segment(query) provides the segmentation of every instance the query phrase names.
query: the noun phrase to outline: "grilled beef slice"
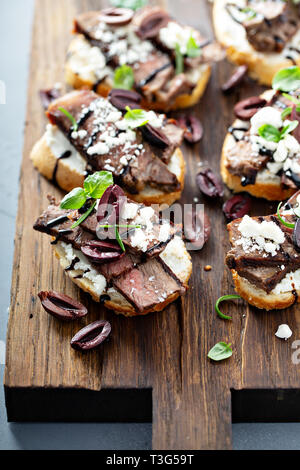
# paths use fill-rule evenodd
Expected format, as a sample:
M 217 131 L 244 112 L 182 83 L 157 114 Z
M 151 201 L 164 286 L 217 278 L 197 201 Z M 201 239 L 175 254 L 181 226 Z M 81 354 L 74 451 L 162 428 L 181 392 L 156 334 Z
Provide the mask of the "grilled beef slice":
M 137 140 L 130 144 L 143 145 L 143 150 L 137 156 L 134 148 L 127 150 L 128 158 L 132 158 L 126 167 L 120 163 L 120 159 L 125 152 L 125 144 L 119 145 L 110 149 L 108 153 L 102 154 L 89 154 L 88 149 L 98 143 L 101 139 L 101 135 L 105 130 L 99 131 L 96 124 L 95 115 L 94 111 L 90 109 L 90 105 L 98 100 L 104 100 L 93 92 L 85 90 L 70 93 L 51 104 L 48 110 L 48 116 L 51 123 L 58 126 L 78 151 L 88 162 L 94 171 L 106 169 L 107 161 L 110 161 L 109 165 L 113 174 L 119 182 L 125 186 L 128 191 L 134 194 L 140 192 L 147 184 L 166 192 L 172 192 L 180 189 L 180 184 L 177 179 L 176 175 L 170 172 L 166 164 L 158 157 L 153 153 L 154 147 L 143 141 L 140 131 L 137 132 Z M 69 118 L 62 113 L 58 108 L 65 108 L 74 118 L 77 121 L 79 130 L 85 130 L 87 133 L 86 137 L 79 139 L 72 138 L 72 123 Z M 114 124 L 110 123 L 108 126 L 112 127 Z
M 229 172 L 235 175 L 242 176 L 248 178 L 254 182 L 257 172 L 261 170 L 265 167 L 267 163 L 270 158 L 268 155 L 263 155 L 259 154 L 254 157 L 250 141 L 244 140 L 240 140 L 227 152 L 226 157 L 226 166 Z
M 246 20 L 243 24 L 245 28 L 248 40 L 250 43 L 256 50 L 264 52 L 281 52 L 285 45 L 294 35 L 297 31 L 299 26 L 299 20 L 297 16 L 296 9 L 289 2 L 278 0 L 268 0 L 264 1 L 258 0 L 253 1 L 249 1 L 248 5 L 256 14 L 253 18 Z
M 93 268 L 105 277 L 108 283 L 118 290 L 134 307 L 137 311 L 141 312 L 159 303 L 161 303 L 172 294 L 181 294 L 185 292 L 185 288 L 179 280 L 167 267 L 159 257 L 146 260 L 138 253 L 133 253 L 127 252 L 120 260 L 105 264 L 99 264 L 91 263 Z M 65 211 L 52 204 L 48 208 L 37 220 L 34 226 L 35 230 L 54 236 L 58 240 L 71 244 L 75 249 L 80 250 L 81 246 L 86 242 L 95 239 L 95 235 L 85 230 L 80 225 L 71 231 L 70 228 L 73 222 L 71 219 L 66 220 L 67 216 L 71 217 L 73 211 Z M 155 254 L 160 253 L 157 250 Z

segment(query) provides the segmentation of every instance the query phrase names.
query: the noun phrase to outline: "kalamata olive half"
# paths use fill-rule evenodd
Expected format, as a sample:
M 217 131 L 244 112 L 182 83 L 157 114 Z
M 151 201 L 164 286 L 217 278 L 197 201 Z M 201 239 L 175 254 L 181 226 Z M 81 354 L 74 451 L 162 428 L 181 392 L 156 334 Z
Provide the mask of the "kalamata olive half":
M 82 252 L 91 262 L 101 264 L 119 260 L 124 254 L 121 249 L 119 245 L 112 242 L 105 241 L 99 240 L 93 240 L 88 242 L 80 248 Z
M 248 65 L 242 65 L 238 67 L 237 67 L 234 72 L 231 76 L 222 86 L 222 91 L 226 93 L 231 91 L 237 86 L 241 83 L 247 73 L 248 69 Z
M 258 96 L 253 96 L 239 102 L 235 105 L 234 110 L 235 114 L 239 119 L 244 120 L 249 120 L 255 115 L 258 110 L 266 105 L 266 100 Z
M 223 206 L 223 211 L 225 215 L 226 218 L 230 221 L 240 218 L 242 218 L 244 215 L 249 214 L 251 207 L 251 200 L 248 196 L 240 194 L 234 196 L 225 202 Z
M 121 89 L 112 89 L 109 94 L 108 98 L 111 104 L 121 111 L 124 112 L 126 111 L 126 107 L 128 106 L 132 109 L 135 109 L 140 108 L 140 103 L 142 99 L 141 95 L 133 91 Z
M 111 332 L 111 324 L 107 321 L 103 320 L 99 320 L 92 323 L 88 325 L 82 329 L 72 338 L 71 343 L 71 347 L 76 350 L 82 351 L 86 351 L 94 349 L 99 346 L 107 339 Z
M 192 144 L 199 142 L 202 139 L 203 135 L 203 128 L 201 123 L 195 116 L 188 114 L 183 115 L 179 116 L 177 120 L 179 124 L 185 131 L 184 136 L 185 140 Z
M 61 93 L 60 92 L 57 88 L 53 88 L 51 89 L 41 89 L 39 92 L 40 97 L 42 104 L 44 110 L 47 110 L 50 104 L 55 100 L 60 97 Z
M 114 224 L 118 223 L 119 218 L 121 211 L 126 199 L 126 197 L 122 189 L 117 185 L 110 185 L 106 190 L 102 196 L 99 203 L 97 211 L 97 219 L 99 223 L 104 224 Z
M 214 198 L 219 197 L 223 197 L 224 193 L 224 187 L 222 182 L 220 178 L 210 169 L 205 170 L 200 172 L 196 177 L 196 181 L 199 188 L 202 193 L 209 197 Z
M 159 7 L 155 7 L 145 11 L 143 17 L 140 22 L 138 29 L 136 33 L 142 40 L 147 39 L 154 38 L 159 33 L 160 29 L 166 26 L 169 22 L 170 18 L 167 12 Z
M 293 241 L 294 245 L 298 252 L 300 249 L 300 219 L 298 218 L 295 225 L 293 232 Z
M 67 321 L 72 321 L 86 316 L 88 312 L 85 306 L 79 302 L 64 294 L 59 293 L 54 291 L 41 291 L 38 295 L 41 301 L 41 303 L 46 312 L 60 320 Z
M 132 19 L 134 14 L 133 10 L 125 8 L 108 8 L 101 11 L 100 19 L 107 24 L 113 26 L 122 26 L 127 24 L 131 22 Z
M 165 148 L 169 146 L 170 142 L 166 135 L 163 132 L 163 131 L 150 125 L 151 124 L 146 124 L 140 128 L 145 139 L 150 143 L 160 148 Z

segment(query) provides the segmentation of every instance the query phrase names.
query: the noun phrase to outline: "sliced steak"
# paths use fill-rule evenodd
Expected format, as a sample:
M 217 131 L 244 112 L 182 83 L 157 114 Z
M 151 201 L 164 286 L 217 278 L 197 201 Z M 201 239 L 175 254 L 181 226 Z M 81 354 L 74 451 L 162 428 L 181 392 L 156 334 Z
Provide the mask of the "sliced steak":
M 297 31 L 299 26 L 299 21 L 296 17 L 296 11 L 290 3 L 284 1 L 272 0 L 262 1 L 261 0 L 248 2 L 249 7 L 257 14 L 253 18 L 246 20 L 243 24 L 245 28 L 248 40 L 255 49 L 264 52 L 281 52 L 287 43 L 294 35 Z
M 125 298 L 134 305 L 137 310 L 142 313 L 144 311 L 150 309 L 156 305 L 162 303 L 171 295 L 182 294 L 185 292 L 185 288 L 179 280 L 173 275 L 171 275 L 166 265 L 157 258 L 154 258 L 126 273 L 114 280 L 114 285 Z
M 262 289 L 268 293 L 272 291 L 279 282 L 285 277 L 288 272 L 292 271 L 292 267 L 281 269 L 281 267 L 275 267 L 258 266 L 254 267 L 244 267 L 236 269 L 236 270 L 240 276 L 246 279 L 251 283 Z
M 262 170 L 266 165 L 270 158 L 270 155 L 253 154 L 251 143 L 247 140 L 241 140 L 236 142 L 234 146 L 230 148 L 226 154 L 226 167 L 230 173 L 246 178 L 253 184 L 255 181 L 256 176 L 258 171 Z
M 171 107 L 175 100 L 179 95 L 189 94 L 190 95 L 194 89 L 196 85 L 190 81 L 184 73 L 181 73 L 172 78 L 163 89 L 159 90 L 156 94 L 158 100 L 168 109 Z
M 98 97 L 94 92 L 84 90 L 70 93 L 51 104 L 48 111 L 48 116 L 51 123 L 58 126 L 78 151 L 88 162 L 94 171 L 105 170 L 111 171 L 118 182 L 125 186 L 127 190 L 133 194 L 142 191 L 147 184 L 166 192 L 172 192 L 180 189 L 180 184 L 175 174 L 171 173 L 168 168 L 160 158 L 156 156 L 149 144 L 143 140 L 140 130 L 136 130 L 136 139 L 116 144 L 110 147 L 103 144 L 102 137 L 103 133 L 114 133 L 117 139 L 124 132 L 119 129 L 114 122 L 106 122 L 105 119 L 110 112 L 119 112 L 108 101 Z M 86 131 L 85 137 L 74 138 L 72 132 L 72 121 L 59 110 L 61 107 L 68 111 L 77 122 L 79 131 Z M 127 163 L 121 159 L 125 154 Z M 100 103 L 105 104 L 102 108 Z

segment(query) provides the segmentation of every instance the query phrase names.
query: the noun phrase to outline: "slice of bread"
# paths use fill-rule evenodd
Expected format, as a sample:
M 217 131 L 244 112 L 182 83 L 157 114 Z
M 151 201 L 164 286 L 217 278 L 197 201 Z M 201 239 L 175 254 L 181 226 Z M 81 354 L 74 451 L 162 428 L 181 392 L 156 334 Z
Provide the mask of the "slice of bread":
M 88 58 L 88 54 L 83 54 L 78 51 L 82 50 L 86 51 L 87 47 L 91 47 L 82 35 L 76 35 L 72 41 L 69 48 L 65 68 L 65 80 L 70 86 L 76 89 L 92 89 L 103 97 L 107 97 L 112 87 L 112 78 L 107 78 L 98 82 L 97 78 L 93 70 L 92 64 L 89 64 Z M 196 86 L 191 94 L 183 94 L 177 97 L 174 103 L 167 109 L 164 103 L 157 102 L 149 102 L 144 99 L 141 103 L 142 108 L 165 112 L 190 107 L 198 103 L 205 90 L 211 74 L 211 66 L 208 64 L 203 64 L 195 71 L 198 76 Z M 191 73 L 195 74 L 194 69 Z
M 50 180 L 53 180 L 53 176 L 57 164 L 56 178 L 55 179 L 58 186 L 68 192 L 77 187 L 83 186 L 85 175 L 85 161 L 68 142 L 56 127 L 50 140 L 47 136 L 47 131 L 43 136 L 35 145 L 32 150 L 30 157 L 34 165 L 43 176 Z M 126 194 L 132 199 L 147 205 L 154 204 L 163 204 L 172 205 L 174 201 L 179 200 L 184 187 L 185 169 L 185 161 L 181 150 L 177 148 L 170 160 L 168 167 L 171 172 L 176 174 L 177 178 L 181 185 L 180 190 L 169 193 L 163 192 L 158 189 L 147 186 L 138 194 Z M 55 153 L 55 147 L 51 146 L 52 138 L 62 139 L 66 149 L 72 149 L 73 159 L 63 159 L 58 162 L 59 153 Z
M 153 308 L 142 313 L 136 312 L 133 306 L 118 292 L 112 288 L 104 289 L 101 293 L 97 287 L 97 279 L 93 280 L 91 275 L 88 279 L 83 270 L 78 269 L 65 272 L 76 285 L 86 292 L 90 294 L 95 301 L 99 302 L 101 295 L 109 295 L 110 299 L 104 302 L 105 307 L 115 311 L 115 313 L 124 315 L 128 317 L 147 314 L 151 312 L 158 312 L 164 310 L 166 306 L 178 298 L 179 294 L 177 293 L 170 296 L 162 302 L 158 304 Z M 165 250 L 160 255 L 164 261 L 173 272 L 186 286 L 192 273 L 192 265 L 191 258 L 186 249 L 184 242 L 179 237 L 175 237 L 167 246 Z M 70 264 L 70 259 L 68 259 L 68 249 L 66 244 L 59 242 L 54 246 L 56 257 L 59 259 L 61 267 L 65 270 Z M 82 258 L 84 256 L 74 250 L 77 256 Z M 84 276 L 79 278 L 77 276 Z
M 227 55 L 230 61 L 239 65 L 244 64 L 248 65 L 249 71 L 249 75 L 260 83 L 266 85 L 271 85 L 273 77 L 280 69 L 294 65 L 292 61 L 285 56 L 289 55 L 293 57 L 295 64 L 300 66 L 300 54 L 295 54 L 295 52 L 287 52 L 288 46 L 297 45 L 300 39 L 300 29 L 286 46 L 282 52 L 278 53 L 265 53 L 255 50 L 248 41 L 244 27 L 232 19 L 225 7 L 227 3 L 237 3 L 236 1 L 220 0 L 215 0 L 213 8 L 213 18 L 214 28 L 217 40 L 226 48 Z
M 298 290 L 293 293 L 292 291 L 280 293 L 273 293 L 272 290 L 269 294 L 263 290 L 252 284 L 246 279 L 238 275 L 238 273 L 233 269 L 231 270 L 236 290 L 238 294 L 250 304 L 260 309 L 270 310 L 277 309 L 283 309 L 287 308 L 291 306 L 295 303 L 300 301 L 300 290 Z
M 283 189 L 280 183 L 280 178 L 266 173 L 262 174 L 260 178 L 258 175 L 255 184 L 250 184 L 246 186 L 241 186 L 241 177 L 230 173 L 226 167 L 227 154 L 235 143 L 234 137 L 229 132 L 225 138 L 222 150 L 221 159 L 221 166 L 220 170 L 223 181 L 233 192 L 247 192 L 255 197 L 278 201 L 284 200 L 292 196 L 297 190 L 289 188 L 287 189 Z M 234 122 L 233 127 L 236 126 Z

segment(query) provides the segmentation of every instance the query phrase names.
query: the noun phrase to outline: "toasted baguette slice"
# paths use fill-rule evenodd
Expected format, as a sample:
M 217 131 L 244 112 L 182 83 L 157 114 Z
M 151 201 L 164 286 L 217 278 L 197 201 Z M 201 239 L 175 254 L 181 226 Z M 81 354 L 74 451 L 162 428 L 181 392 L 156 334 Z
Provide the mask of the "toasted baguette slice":
M 151 312 L 158 312 L 164 310 L 166 306 L 177 299 L 180 294 L 177 293 L 170 296 L 162 302 L 158 304 L 153 308 L 142 313 L 137 313 L 132 305 L 118 292 L 114 288 L 109 288 L 99 294 L 93 280 L 84 277 L 75 279 L 80 275 L 84 275 L 84 271 L 80 270 L 64 271 L 76 285 L 86 292 L 90 294 L 95 301 L 99 302 L 101 295 L 107 294 L 110 298 L 110 301 L 105 301 L 104 305 L 118 314 L 122 314 L 128 317 L 139 315 L 145 315 Z M 192 265 L 191 258 L 186 249 L 184 242 L 176 236 L 167 246 L 165 250 L 160 255 L 164 261 L 178 278 L 185 284 L 187 284 L 192 272 Z M 56 256 L 59 259 L 61 267 L 65 270 L 69 266 L 70 262 L 67 258 L 66 250 L 63 243 L 60 242 L 54 247 Z
M 275 309 L 283 309 L 287 308 L 291 306 L 295 303 L 300 301 L 300 290 L 294 291 L 294 294 L 292 291 L 278 294 L 272 293 L 268 293 L 252 284 L 246 279 L 238 275 L 238 273 L 233 269 L 231 270 L 236 290 L 238 294 L 250 304 L 260 309 L 270 310 Z
M 88 57 L 84 60 L 81 53 L 77 60 L 78 51 L 90 47 L 82 35 L 76 35 L 69 47 L 65 69 L 65 80 L 70 86 L 76 89 L 92 89 L 100 95 L 106 98 L 112 88 L 112 80 L 109 78 L 104 79 L 98 83 L 94 72 L 89 68 Z M 141 103 L 142 108 L 166 112 L 167 111 L 175 110 L 193 106 L 198 103 L 205 90 L 211 74 L 211 66 L 208 64 L 201 64 L 196 72 L 198 75 L 197 84 L 191 94 L 185 94 L 178 96 L 172 105 L 166 109 L 165 103 L 155 102 L 149 102 L 144 99 Z M 83 73 L 78 72 L 77 65 L 78 61 L 80 64 L 80 69 L 84 69 Z M 74 66 L 74 60 L 76 65 Z
M 284 50 L 279 53 L 265 53 L 255 50 L 248 41 L 244 27 L 232 19 L 225 7 L 229 0 L 215 0 L 213 8 L 213 18 L 214 28 L 217 40 L 226 48 L 227 55 L 230 61 L 237 64 L 244 64 L 248 65 L 249 71 L 249 75 L 260 83 L 266 85 L 271 85 L 273 77 L 280 69 L 293 65 L 293 62 L 285 56 L 289 55 L 293 57 L 295 65 L 300 65 L 300 54 L 288 53 L 287 49 L 289 45 L 296 45 L 300 39 L 300 29 L 295 35 L 287 44 Z M 238 3 L 235 1 L 232 3 Z
M 43 136 L 35 145 L 32 150 L 30 157 L 34 165 L 43 176 L 52 181 L 57 163 L 58 163 L 55 180 L 59 187 L 68 192 L 77 187 L 83 186 L 85 175 L 85 161 L 67 141 L 59 130 L 56 130 L 59 139 L 62 139 L 62 145 L 68 146 L 65 150 L 72 149 L 73 158 L 63 159 L 58 162 L 58 154 L 55 156 L 55 149 L 51 147 L 46 132 Z M 126 194 L 132 199 L 147 205 L 154 204 L 163 204 L 172 205 L 174 201 L 179 200 L 184 187 L 185 169 L 185 161 L 181 151 L 178 147 L 172 156 L 168 166 L 171 172 L 175 173 L 181 185 L 180 190 L 170 193 L 163 192 L 157 189 L 147 186 L 139 194 Z
M 290 198 L 297 190 L 291 188 L 283 189 L 280 183 L 280 178 L 271 176 L 263 178 L 257 177 L 255 184 L 251 184 L 246 186 L 241 186 L 241 177 L 230 173 L 226 167 L 226 156 L 229 150 L 235 142 L 233 137 L 229 132 L 225 138 L 222 150 L 221 159 L 221 166 L 220 170 L 223 181 L 233 192 L 247 192 L 253 196 L 270 200 L 282 200 Z

